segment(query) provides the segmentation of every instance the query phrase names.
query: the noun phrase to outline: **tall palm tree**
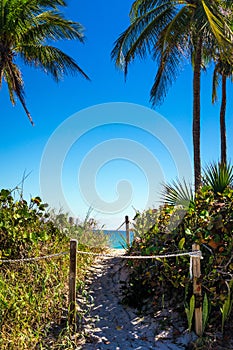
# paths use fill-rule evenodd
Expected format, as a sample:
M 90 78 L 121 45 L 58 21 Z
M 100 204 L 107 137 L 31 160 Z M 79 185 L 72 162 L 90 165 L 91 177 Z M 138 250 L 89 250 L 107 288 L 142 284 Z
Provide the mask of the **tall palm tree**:
M 226 165 L 227 161 L 227 146 L 226 127 L 226 123 L 225 118 L 226 114 L 227 96 L 227 78 L 231 78 L 233 82 L 233 65 L 226 61 L 225 61 L 219 56 L 214 69 L 213 78 L 212 99 L 212 103 L 215 103 L 217 100 L 217 88 L 221 79 L 221 96 L 220 119 L 220 129 L 221 151 L 221 163 Z
M 116 42 L 112 53 L 112 57 L 115 61 L 117 66 L 120 66 L 127 73 L 129 63 L 134 60 L 138 54 L 142 59 L 147 54 L 152 54 L 153 58 L 158 61 L 158 68 L 154 83 L 151 90 L 151 101 L 153 106 L 159 103 L 163 102 L 169 87 L 173 82 L 181 70 L 182 64 L 188 57 L 192 57 L 193 69 L 193 139 L 195 190 L 197 191 L 201 183 L 200 133 L 200 80 L 202 64 L 204 53 L 213 44 L 220 47 L 225 55 L 228 49 L 232 51 L 232 47 L 230 39 L 232 33 L 228 23 L 228 16 L 220 11 L 220 1 L 216 0 L 136 0 L 132 6 L 130 15 L 131 19 L 130 25 L 120 36 Z M 227 0 L 227 5 L 232 8 L 231 2 Z
M 82 26 L 78 23 L 64 18 L 58 7 L 66 6 L 65 0 L 0 0 L 0 87 L 4 79 L 8 87 L 10 99 L 13 105 L 16 101 L 16 96 L 21 103 L 31 123 L 34 123 L 25 103 L 23 77 L 18 64 L 17 58 L 21 58 L 24 63 L 37 68 L 41 68 L 44 72 L 51 74 L 56 81 L 59 81 L 64 74 L 78 72 L 86 78 L 88 78 L 84 72 L 72 58 L 58 48 L 51 45 L 51 41 L 57 41 L 61 39 L 77 39 L 82 42 L 83 40 Z

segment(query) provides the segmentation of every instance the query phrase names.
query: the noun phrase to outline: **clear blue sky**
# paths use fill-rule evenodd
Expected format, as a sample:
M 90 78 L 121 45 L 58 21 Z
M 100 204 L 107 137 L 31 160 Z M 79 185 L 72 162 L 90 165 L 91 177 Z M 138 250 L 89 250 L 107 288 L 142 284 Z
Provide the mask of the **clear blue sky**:
M 65 77 L 63 82 L 56 84 L 51 77 L 45 75 L 40 71 L 22 65 L 27 104 L 35 122 L 35 127 L 31 126 L 20 104 L 13 107 L 9 101 L 7 89 L 4 83 L 0 92 L 1 110 L 1 138 L 0 142 L 1 172 L 1 188 L 13 188 L 21 181 L 24 171 L 31 173 L 24 185 L 25 197 L 40 195 L 40 164 L 45 147 L 51 136 L 61 123 L 75 113 L 96 105 L 113 102 L 124 102 L 149 107 L 149 93 L 156 70 L 156 64 L 149 59 L 142 61 L 137 60 L 129 69 L 128 79 L 125 83 L 122 71 L 117 70 L 110 58 L 113 43 L 129 23 L 128 15 L 132 0 L 121 0 L 117 2 L 103 0 L 92 2 L 69 0 L 66 12 L 67 17 L 80 22 L 85 28 L 85 45 L 75 41 L 58 43 L 60 47 L 74 58 L 90 77 L 91 83 L 79 76 L 73 77 Z M 157 160 L 164 179 L 169 180 L 177 176 L 175 167 L 169 154 L 161 143 L 143 130 L 117 123 L 99 126 L 89 131 L 73 144 L 65 158 L 62 173 L 62 179 L 64 194 L 74 215 L 84 217 L 90 204 L 95 206 L 95 199 L 91 204 L 84 200 L 79 189 L 78 175 L 82 163 L 93 149 L 98 149 L 103 142 L 120 138 L 133 140 L 153 154 Z M 112 214 L 93 212 L 96 219 L 112 228 L 120 224 L 125 214 L 133 215 L 133 207 L 143 211 L 148 194 L 147 180 L 143 166 L 129 160 L 122 149 L 120 156 L 106 162 L 102 161 L 102 166 L 96 174 L 95 184 L 96 190 L 103 200 L 111 202 L 116 199 L 116 184 L 123 179 L 128 180 L 133 189 L 133 194 L 127 205 L 116 213 Z M 163 105 L 156 110 L 174 126 L 184 142 L 192 159 L 192 71 L 188 61 L 180 76 L 171 88 Z M 211 106 L 211 69 L 202 76 L 202 122 L 201 151 L 203 165 L 219 158 L 219 105 Z M 227 114 L 228 154 L 231 159 L 233 150 L 231 139 L 233 128 L 231 87 L 229 84 L 229 93 Z M 160 177 L 155 173 L 155 187 Z M 155 193 L 155 207 L 158 199 Z M 58 208 L 63 203 L 57 203 Z

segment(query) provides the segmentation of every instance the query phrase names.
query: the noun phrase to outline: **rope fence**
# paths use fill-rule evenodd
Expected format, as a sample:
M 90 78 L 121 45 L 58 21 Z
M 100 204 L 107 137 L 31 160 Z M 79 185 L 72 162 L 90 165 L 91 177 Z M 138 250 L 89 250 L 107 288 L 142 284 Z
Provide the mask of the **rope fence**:
M 134 255 L 103 253 L 97 253 L 78 250 L 78 242 L 74 239 L 70 239 L 70 250 L 68 251 L 58 253 L 44 256 L 18 259 L 0 259 L 0 265 L 5 264 L 31 262 L 60 257 L 69 254 L 70 258 L 69 277 L 69 287 L 68 310 L 69 325 L 74 327 L 76 320 L 76 284 L 77 254 L 88 255 L 105 258 L 109 258 L 132 259 L 132 260 L 139 259 L 143 260 L 148 259 L 161 259 L 185 256 L 190 256 L 190 277 L 193 281 L 193 291 L 195 298 L 195 326 L 196 334 L 200 336 L 202 335 L 202 306 L 200 302 L 198 302 L 201 298 L 201 285 L 200 278 L 201 274 L 200 261 L 203 257 L 198 244 L 192 244 L 192 251 L 186 252 L 169 253 L 154 255 Z M 129 221 L 126 215 L 124 223 L 120 226 L 118 230 L 126 223 L 127 242 L 129 245 Z
M 47 259 L 51 259 L 57 257 L 64 256 L 62 255 L 67 255 L 69 254 L 68 250 L 67 252 L 62 252 L 54 254 L 38 257 L 27 258 L 15 259 L 0 259 L 0 264 L 3 263 L 20 263 L 36 261 Z
M 201 250 L 196 250 L 189 252 L 175 253 L 171 253 L 155 255 L 148 256 L 144 255 L 145 256 L 139 255 L 123 255 L 109 254 L 105 254 L 89 252 L 81 251 L 77 250 L 78 255 L 79 254 L 86 255 L 90 255 L 98 257 L 109 258 L 113 258 L 130 259 L 132 260 L 137 259 L 141 260 L 150 259 L 159 259 L 176 257 L 183 256 L 189 256 L 190 258 L 190 278 L 192 281 L 193 275 L 193 259 L 191 259 L 195 257 L 198 258 L 203 259 Z
M 91 255 L 99 257 L 119 258 L 126 259 L 151 259 L 168 258 L 182 256 L 198 257 L 202 258 L 202 253 L 200 250 L 188 252 L 178 253 L 171 253 L 155 255 L 126 255 L 112 254 L 96 253 L 87 251 L 83 251 L 77 250 L 77 254 Z

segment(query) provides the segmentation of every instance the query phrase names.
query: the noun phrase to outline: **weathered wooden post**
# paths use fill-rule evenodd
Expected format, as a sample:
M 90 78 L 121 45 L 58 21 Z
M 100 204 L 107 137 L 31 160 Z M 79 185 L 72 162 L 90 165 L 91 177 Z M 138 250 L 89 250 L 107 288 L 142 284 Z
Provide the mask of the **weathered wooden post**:
M 70 326 L 74 326 L 76 322 L 76 279 L 77 259 L 77 240 L 71 238 L 70 243 L 70 259 L 69 280 L 69 290 L 68 311 L 68 318 L 69 324 Z
M 129 223 L 129 217 L 127 216 L 125 216 L 126 231 L 126 242 L 128 247 L 130 244 L 130 238 Z
M 201 267 L 200 260 L 201 262 L 201 257 L 192 257 L 193 265 L 193 291 L 195 298 L 195 331 L 198 336 L 201 336 L 203 332 L 202 317 L 202 295 L 200 278 L 201 274 Z M 196 243 L 192 245 L 192 251 L 196 251 L 200 250 L 200 246 Z

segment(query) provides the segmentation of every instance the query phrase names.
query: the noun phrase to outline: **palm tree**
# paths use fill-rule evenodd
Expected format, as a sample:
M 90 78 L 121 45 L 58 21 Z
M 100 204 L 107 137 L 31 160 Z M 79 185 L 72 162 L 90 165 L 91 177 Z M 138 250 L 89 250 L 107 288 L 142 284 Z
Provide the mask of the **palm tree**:
M 219 84 L 220 79 L 221 81 L 221 90 L 222 94 L 221 97 L 220 120 L 220 128 L 221 150 L 221 162 L 222 164 L 226 164 L 227 160 L 227 147 L 226 128 L 226 124 L 225 117 L 226 113 L 227 97 L 227 78 L 231 78 L 232 81 L 233 79 L 233 68 L 232 64 L 231 64 L 226 61 L 225 61 L 219 56 L 215 65 L 213 76 L 212 100 L 212 103 L 214 103 L 217 101 L 217 88 Z
M 112 53 L 112 57 L 115 61 L 117 66 L 123 68 L 126 76 L 129 63 L 134 60 L 138 54 L 142 59 L 148 54 L 152 54 L 153 58 L 158 61 L 158 68 L 154 83 L 151 90 L 151 101 L 153 106 L 163 102 L 169 87 L 177 77 L 182 68 L 182 64 L 188 57 L 192 57 L 193 71 L 193 140 L 194 162 L 195 191 L 197 191 L 201 184 L 200 130 L 200 79 L 203 60 L 206 51 L 208 52 L 210 46 L 214 44 L 220 47 L 225 56 L 228 50 L 232 50 L 232 46 L 230 40 L 232 32 L 228 24 L 228 15 L 220 11 L 220 1 L 216 0 L 136 0 L 132 6 L 130 15 L 131 19 L 130 25 L 120 36 L 116 42 Z M 232 5 L 229 0 L 225 3 L 232 9 Z
M 34 124 L 26 105 L 24 95 L 24 87 L 22 74 L 16 60 L 18 58 L 22 59 L 24 63 L 37 68 L 41 68 L 44 72 L 51 74 L 56 81 L 60 80 L 64 74 L 78 72 L 86 78 L 88 77 L 72 58 L 58 48 L 50 45 L 51 41 L 57 41 L 61 39 L 77 39 L 82 42 L 83 40 L 82 26 L 78 23 L 65 19 L 57 7 L 66 5 L 65 1 L 61 0 L 0 0 L 0 87 L 4 79 L 8 87 L 11 103 L 15 104 L 15 98 L 17 97 L 21 103 L 31 123 Z

